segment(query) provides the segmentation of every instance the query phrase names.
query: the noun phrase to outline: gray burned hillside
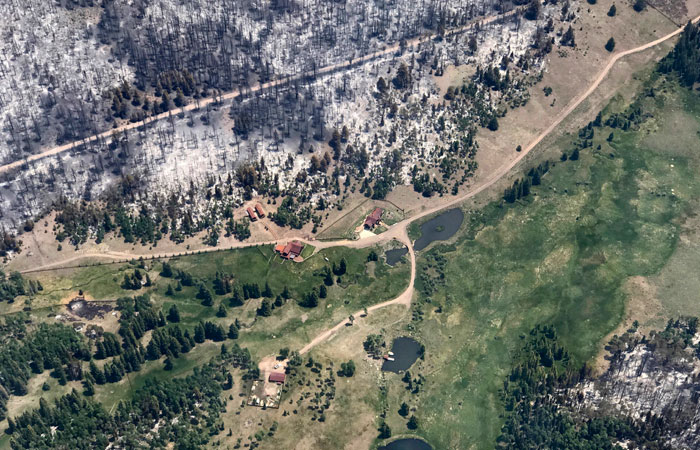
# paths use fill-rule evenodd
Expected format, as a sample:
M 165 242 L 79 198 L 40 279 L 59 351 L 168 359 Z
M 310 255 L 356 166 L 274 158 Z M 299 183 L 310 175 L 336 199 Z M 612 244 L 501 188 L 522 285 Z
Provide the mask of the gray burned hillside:
M 634 428 L 638 430 L 636 439 L 626 448 L 665 448 L 694 449 L 700 447 L 700 358 L 697 317 L 670 321 L 663 331 L 652 331 L 649 336 L 645 336 L 632 329 L 619 337 L 615 336 L 606 348 L 609 352 L 610 365 L 607 371 L 598 378 L 580 383 L 568 392 L 567 406 L 578 414 L 590 416 L 618 416 L 628 419 Z
M 394 185 L 411 183 L 427 196 L 458 191 L 476 169 L 474 130 L 479 127 L 498 128 L 497 118 L 528 100 L 528 86 L 537 80 L 552 45 L 573 45 L 572 33 L 564 33 L 574 16 L 570 2 L 494 2 L 477 0 L 365 2 L 279 1 L 236 2 L 227 0 L 185 2 L 153 1 L 7 1 L 11 25 L 2 32 L 0 70 L 0 157 L 5 164 L 75 141 L 76 147 L 3 173 L 0 188 L 1 223 L 10 229 L 41 215 L 57 200 L 96 199 L 125 177 L 138 182 L 127 194 L 130 208 L 157 208 L 165 202 L 189 210 L 193 222 L 221 220 L 217 212 L 255 194 L 290 195 L 308 205 L 332 205 L 344 186 L 360 186 L 369 197 L 382 198 Z M 435 81 L 450 64 L 474 67 L 468 79 L 440 93 Z M 165 119 L 125 131 L 120 129 L 161 113 Z M 105 131 L 107 136 L 82 145 L 80 140 Z M 506 14 L 498 20 L 480 22 L 481 18 Z M 276 81 L 275 87 L 259 89 L 260 83 Z M 327 70 L 355 59 L 351 66 Z M 226 100 L 221 96 L 231 92 L 241 93 Z

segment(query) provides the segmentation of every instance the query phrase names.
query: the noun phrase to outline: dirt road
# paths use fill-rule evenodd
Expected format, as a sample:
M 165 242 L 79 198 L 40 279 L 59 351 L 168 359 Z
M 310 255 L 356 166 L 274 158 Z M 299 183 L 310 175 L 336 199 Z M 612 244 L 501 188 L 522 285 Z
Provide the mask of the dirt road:
M 635 48 L 614 54 L 587 90 L 572 100 L 554 122 L 553 122 L 525 147 L 517 157 L 501 167 L 485 180 L 462 196 L 456 197 L 449 202 L 423 211 L 391 226 L 384 233 L 356 240 L 318 241 L 302 239 L 297 240 L 316 246 L 316 251 L 324 248 L 343 246 L 355 248 L 364 248 L 378 243 L 396 239 L 405 244 L 409 250 L 411 269 L 411 273 L 409 285 L 403 293 L 394 299 L 368 307 L 368 313 L 387 306 L 400 304 L 409 307 L 413 295 L 416 272 L 416 256 L 407 233 L 408 225 L 415 221 L 444 209 L 451 207 L 475 196 L 492 186 L 519 163 L 547 136 L 583 102 L 591 95 L 605 78 L 617 61 L 626 56 L 643 51 L 675 37 L 682 32 L 682 27 L 677 30 L 656 40 Z M 63 266 L 67 262 L 88 257 L 94 257 L 120 259 L 138 259 L 142 256 L 136 256 L 125 253 L 112 252 L 81 255 L 24 272 L 29 272 Z M 300 350 L 301 355 L 306 353 L 329 338 L 349 323 L 349 319 L 345 319 L 331 328 L 321 333 Z M 186 253 L 198 253 L 196 252 L 179 252 L 181 253 L 162 254 L 156 253 L 152 256 L 166 257 L 179 256 Z M 218 251 L 222 248 L 212 248 L 199 251 L 200 253 Z M 246 247 L 252 245 L 247 243 L 241 243 L 230 248 Z M 353 315 L 358 319 L 363 315 L 363 311 L 358 311 Z M 278 242 L 269 241 L 255 244 L 274 244 Z M 700 21 L 700 15 L 693 20 L 694 23 Z

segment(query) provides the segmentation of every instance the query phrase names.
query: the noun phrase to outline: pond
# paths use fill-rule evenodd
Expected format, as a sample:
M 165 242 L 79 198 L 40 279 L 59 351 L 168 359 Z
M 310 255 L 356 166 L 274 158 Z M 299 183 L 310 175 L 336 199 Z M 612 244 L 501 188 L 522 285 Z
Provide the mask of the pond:
M 385 253 L 386 263 L 391 266 L 395 266 L 402 258 L 402 257 L 408 253 L 407 247 L 397 248 L 398 249 L 387 250 Z
M 393 342 L 391 352 L 394 354 L 389 356 L 395 361 L 385 360 L 382 366 L 382 370 L 397 373 L 404 371 L 411 367 L 416 360 L 421 356 L 422 351 L 422 347 L 420 343 L 413 339 L 408 337 L 398 337 Z
M 406 438 L 393 441 L 386 446 L 380 447 L 381 450 L 432 450 L 432 447 L 426 442 L 420 439 L 412 438 Z
M 421 236 L 414 242 L 414 250 L 420 251 L 436 240 L 446 240 L 452 237 L 459 229 L 464 219 L 464 214 L 461 209 L 457 208 L 446 211 L 421 225 Z

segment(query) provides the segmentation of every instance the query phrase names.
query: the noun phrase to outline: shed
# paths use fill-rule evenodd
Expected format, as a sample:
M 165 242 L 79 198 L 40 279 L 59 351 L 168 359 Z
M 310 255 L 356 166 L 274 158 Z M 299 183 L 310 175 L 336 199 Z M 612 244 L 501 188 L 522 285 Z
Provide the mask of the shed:
M 251 221 L 256 221 L 257 219 L 255 213 L 251 207 L 248 207 L 246 210 L 247 214 Z
M 282 372 L 271 372 L 269 376 L 269 381 L 272 382 L 283 384 L 284 383 L 286 378 L 286 374 Z
M 261 204 L 259 203 L 258 202 L 255 206 L 255 210 L 257 214 L 260 218 L 264 218 L 265 217 L 265 213 Z

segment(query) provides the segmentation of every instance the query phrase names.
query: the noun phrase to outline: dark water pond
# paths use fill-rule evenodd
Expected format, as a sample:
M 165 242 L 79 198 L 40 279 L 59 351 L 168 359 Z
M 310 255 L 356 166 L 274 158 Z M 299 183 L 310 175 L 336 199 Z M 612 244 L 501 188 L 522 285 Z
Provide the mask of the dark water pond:
M 464 219 L 464 214 L 461 209 L 457 208 L 447 211 L 421 225 L 421 236 L 414 242 L 414 250 L 419 251 L 425 248 L 434 241 L 439 240 L 446 240 L 453 236 L 459 229 Z
M 406 337 L 400 337 L 393 340 L 392 349 L 394 361 L 385 360 L 382 366 L 382 370 L 398 373 L 406 370 L 421 356 L 421 344 L 412 338 Z
M 407 254 L 409 250 L 405 247 L 389 250 L 385 252 L 386 262 L 388 265 L 393 266 L 401 260 L 403 256 Z
M 409 438 L 403 439 L 395 440 L 386 446 L 380 448 L 383 450 L 432 450 L 432 447 L 426 442 L 422 440 L 413 438 Z

